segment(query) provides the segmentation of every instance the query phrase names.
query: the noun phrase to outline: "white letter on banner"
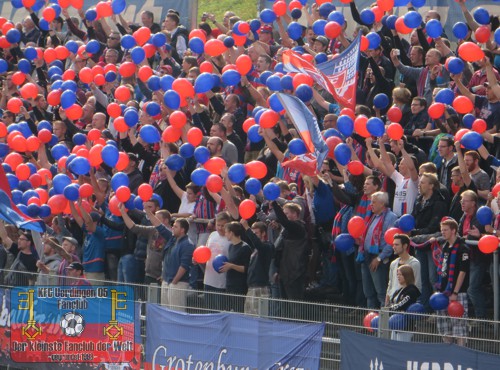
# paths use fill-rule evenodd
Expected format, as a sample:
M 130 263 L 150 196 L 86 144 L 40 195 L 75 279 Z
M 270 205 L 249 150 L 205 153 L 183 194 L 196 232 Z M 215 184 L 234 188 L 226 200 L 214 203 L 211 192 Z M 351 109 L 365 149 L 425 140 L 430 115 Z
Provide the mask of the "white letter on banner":
M 225 348 L 220 351 L 217 366 L 217 370 L 225 370 L 225 366 L 222 364 L 221 363 L 221 359 L 223 354 L 227 353 L 227 348 L 226 350 Z
M 179 358 L 176 363 L 175 369 L 179 370 L 180 369 L 179 367 L 179 363 L 183 364 L 182 365 L 182 370 L 185 370 L 185 364 L 183 359 Z
M 155 369 L 156 369 L 156 357 L 159 350 L 163 349 L 164 353 L 164 356 L 166 356 L 167 351 L 166 347 L 162 346 L 158 346 L 153 355 L 152 364 L 152 368 Z M 158 366 L 160 366 L 160 370 L 164 370 L 165 366 L 161 365 Z
M 445 363 L 443 367 L 443 370 L 454 370 L 454 369 L 453 365 L 449 363 Z M 458 370 L 461 370 L 461 366 L 460 365 Z
M 429 363 L 427 362 L 424 363 L 423 362 L 420 368 L 420 370 L 429 370 L 430 368 Z
M 432 363 L 432 370 L 441 370 L 441 368 L 439 364 L 440 363 L 434 363 L 436 362 Z

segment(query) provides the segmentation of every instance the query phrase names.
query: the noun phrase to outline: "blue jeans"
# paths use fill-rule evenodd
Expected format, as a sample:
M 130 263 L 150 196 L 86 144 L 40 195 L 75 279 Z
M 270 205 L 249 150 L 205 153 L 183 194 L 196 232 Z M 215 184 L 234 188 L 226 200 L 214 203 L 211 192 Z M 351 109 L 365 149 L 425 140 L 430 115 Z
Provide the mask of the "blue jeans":
M 367 256 L 361 266 L 363 289 L 367 302 L 367 307 L 373 309 L 379 308 L 385 304 L 385 300 L 388 283 L 389 264 L 380 263 L 376 271 L 370 271 L 370 263 L 377 256 Z
M 474 309 L 475 317 L 482 318 L 486 318 L 486 306 L 484 289 L 483 282 L 486 272 L 489 271 L 489 268 L 491 260 L 483 258 L 478 258 L 475 260 L 470 262 L 470 268 L 469 287 L 467 292 L 469 297 L 472 302 Z
M 132 254 L 127 254 L 129 255 L 122 256 L 119 261 L 118 266 L 118 281 L 128 283 L 135 283 L 137 279 L 137 275 L 136 272 L 137 270 L 135 262 L 136 260 Z
M 426 310 L 430 311 L 429 300 L 430 296 L 432 295 L 434 286 L 437 281 L 437 269 L 434 263 L 432 256 L 432 251 L 426 250 L 416 249 L 416 257 L 420 263 L 420 267 L 422 288 L 421 295 L 418 301 L 425 306 Z

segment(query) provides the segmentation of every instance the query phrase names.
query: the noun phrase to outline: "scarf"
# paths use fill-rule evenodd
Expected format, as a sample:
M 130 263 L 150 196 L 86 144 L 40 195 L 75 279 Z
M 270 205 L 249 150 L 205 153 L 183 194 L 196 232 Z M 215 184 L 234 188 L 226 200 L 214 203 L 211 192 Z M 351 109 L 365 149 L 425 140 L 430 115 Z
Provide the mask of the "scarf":
M 452 293 L 454 277 L 455 275 L 455 269 L 457 254 L 459 243 L 459 239 L 457 239 L 453 245 L 450 252 L 449 262 L 448 275 L 448 281 L 446 287 L 445 292 Z M 442 252 L 439 260 L 438 271 L 438 286 L 440 290 L 442 283 L 442 266 L 444 258 L 444 254 Z M 443 252 L 445 249 L 443 246 Z
M 382 213 L 378 219 L 374 229 L 373 228 L 372 236 L 370 242 L 370 246 L 380 246 L 381 239 L 383 235 L 383 226 L 385 219 L 385 217 L 388 211 L 386 208 Z M 372 214 L 367 224 L 365 233 L 361 238 L 361 242 L 359 248 L 359 252 L 364 252 L 364 246 L 367 234 L 370 228 L 370 225 L 374 222 L 378 215 Z
M 424 92 L 427 79 L 429 73 L 429 69 L 428 67 L 424 67 L 421 73 L 417 82 L 417 87 L 418 95 L 420 96 L 424 96 Z
M 366 221 L 368 222 L 372 214 L 371 205 L 371 200 L 365 193 L 361 198 L 359 203 L 355 209 L 355 214 L 361 217 Z
M 343 232 L 342 227 L 344 217 L 348 217 L 351 218 L 349 216 L 352 211 L 352 207 L 348 205 L 344 205 L 339 211 L 336 215 L 333 222 L 332 233 L 332 240 L 333 240 L 339 235 Z

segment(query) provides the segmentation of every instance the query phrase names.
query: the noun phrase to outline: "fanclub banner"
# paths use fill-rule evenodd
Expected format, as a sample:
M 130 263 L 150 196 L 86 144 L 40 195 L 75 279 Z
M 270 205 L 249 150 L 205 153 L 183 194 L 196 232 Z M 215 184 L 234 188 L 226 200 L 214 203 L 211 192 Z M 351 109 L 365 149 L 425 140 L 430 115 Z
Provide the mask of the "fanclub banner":
M 153 304 L 148 304 L 146 326 L 146 356 L 144 365 L 146 370 L 155 369 L 259 369 L 319 369 L 319 362 L 324 324 L 301 324 L 254 318 L 229 313 L 194 315 L 172 311 Z
M 84 369 L 140 369 L 140 354 L 141 348 L 139 307 L 134 302 L 134 293 L 132 288 L 121 286 L 31 286 L 9 289 L 0 289 L 0 363 L 9 365 L 15 368 L 35 368 L 39 370 L 49 370 L 61 368 Z
M 378 338 L 344 330 L 340 334 L 341 352 L 341 370 L 369 370 L 387 370 L 391 369 L 418 370 L 422 369 L 433 370 L 490 370 L 499 368 L 500 356 L 488 354 L 451 344 L 435 343 L 426 343 L 404 342 Z

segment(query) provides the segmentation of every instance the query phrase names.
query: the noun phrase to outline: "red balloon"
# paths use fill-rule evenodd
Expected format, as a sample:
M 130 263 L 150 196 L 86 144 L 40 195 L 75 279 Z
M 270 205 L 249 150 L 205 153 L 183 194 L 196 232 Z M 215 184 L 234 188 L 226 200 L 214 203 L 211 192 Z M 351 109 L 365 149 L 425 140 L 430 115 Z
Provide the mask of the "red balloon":
M 487 122 L 482 119 L 477 119 L 473 122 L 472 126 L 472 130 L 476 132 L 481 134 L 485 132 L 487 128 Z
M 334 152 L 335 148 L 338 144 L 342 143 L 342 139 L 336 136 L 331 136 L 326 139 L 326 143 L 329 149 L 328 156 L 328 157 L 333 159 L 334 157 Z
M 448 312 L 449 316 L 454 317 L 462 317 L 465 311 L 463 306 L 460 302 L 456 301 L 450 301 L 448 307 Z
M 279 17 L 285 15 L 287 11 L 287 6 L 286 2 L 280 0 L 280 1 L 275 2 L 273 5 L 273 12 Z
M 45 20 L 50 23 L 51 22 L 56 18 L 56 13 L 55 9 L 51 7 L 47 7 L 42 11 L 42 15 Z
M 213 174 L 208 177 L 205 185 L 206 187 L 210 192 L 217 193 L 221 191 L 223 187 L 223 182 L 222 178 L 219 175 Z
M 52 174 L 49 169 L 41 168 L 43 169 L 39 169 L 38 172 L 42 178 L 42 185 L 47 185 L 47 179 L 50 180 L 52 179 Z
M 193 257 L 194 261 L 200 264 L 201 264 L 205 263 L 209 261 L 211 256 L 211 249 L 206 246 L 200 246 L 195 249 L 193 253 Z
M 97 129 L 92 129 L 87 133 L 87 137 L 89 141 L 95 141 L 101 137 L 101 131 L 100 131 Z
M 20 91 L 21 95 L 24 99 L 34 99 L 37 97 L 38 93 L 38 89 L 35 84 L 31 83 L 26 83 L 25 85 L 21 87 Z
M 443 115 L 445 111 L 446 107 L 443 103 L 434 103 L 429 106 L 428 111 L 429 117 L 431 117 L 433 119 L 437 119 L 443 116 Z
M 493 235 L 485 235 L 479 240 L 478 247 L 480 251 L 486 254 L 488 254 L 492 253 L 497 250 L 499 244 L 499 240 L 497 236 Z
M 353 175 L 357 176 L 363 174 L 364 170 L 364 166 L 360 161 L 356 160 L 352 161 L 351 161 L 347 164 L 347 168 L 349 172 Z
M 379 314 L 375 312 L 370 312 L 364 317 L 363 322 L 364 327 L 368 329 L 368 331 L 373 332 L 373 328 L 371 326 L 371 321 L 375 318 L 379 316 Z
M 397 234 L 403 234 L 403 232 L 398 228 L 391 228 L 387 230 L 384 236 L 384 238 L 387 244 L 392 245 L 394 240 L 394 236 Z
M 66 113 L 68 119 L 73 120 L 77 120 L 81 118 L 83 114 L 83 110 L 82 107 L 77 104 L 73 104 L 72 106 L 65 110 L 65 114 Z
M 167 143 L 173 143 L 179 140 L 182 134 L 181 130 L 177 128 L 172 126 L 169 126 L 163 131 L 162 136 L 162 140 Z
M 119 205 L 120 201 L 117 197 L 116 194 L 114 197 L 113 195 L 109 201 L 108 206 L 108 207 L 111 213 L 116 216 L 121 216 L 121 213 L 119 209 Z
M 80 9 L 82 8 L 84 4 L 84 0 L 71 0 L 71 5 L 76 9 Z
M 384 10 L 382 10 L 379 6 L 375 6 L 371 8 L 371 9 L 375 16 L 375 20 L 376 22 L 380 22 L 382 19 L 384 15 Z
M 394 0 L 377 0 L 377 6 L 383 11 L 390 11 L 394 6 Z
M 27 8 L 31 8 L 34 4 L 35 6 L 36 0 L 22 0 L 22 2 L 23 6 Z
M 342 31 L 342 26 L 336 22 L 332 21 L 333 22 L 328 22 L 325 26 L 324 31 L 326 36 L 331 39 L 334 39 L 338 37 Z
M 113 127 L 119 132 L 127 132 L 129 128 L 129 127 L 126 123 L 123 117 L 119 116 L 120 117 L 115 118 L 113 122 Z
M 100 166 L 103 162 L 103 160 L 101 154 L 104 145 L 98 144 L 96 146 L 94 142 L 94 146 L 89 150 L 89 155 L 88 159 L 91 166 L 96 167 Z
M 236 63 L 236 68 L 238 72 L 242 75 L 247 75 L 245 74 L 249 73 L 253 66 L 251 58 L 247 55 L 246 54 L 242 54 L 237 58 Z
M 389 110 L 388 109 L 387 116 L 391 122 L 394 122 L 399 123 L 402 118 L 402 112 L 400 108 L 396 106 L 392 106 Z
M 129 187 L 127 186 L 121 186 L 116 190 L 115 194 L 118 200 L 123 203 L 127 202 L 130 198 L 131 196 L 131 192 Z
M 121 115 L 122 111 L 120 105 L 116 103 L 110 103 L 107 107 L 107 113 L 108 113 L 110 117 L 115 118 L 119 117 Z
M 25 82 L 26 78 L 25 74 L 19 71 L 17 72 L 15 72 L 12 76 L 12 83 L 19 86 L 23 84 Z
M 303 5 L 302 4 L 299 0 L 292 0 L 289 4 L 289 10 L 292 11 L 294 9 L 302 9 Z
M 87 198 L 92 196 L 94 191 L 92 185 L 87 183 L 83 184 L 82 184 L 79 189 L 79 193 L 81 198 Z
M 256 210 L 256 205 L 253 201 L 249 199 L 245 199 L 240 203 L 239 208 L 239 212 L 240 216 L 244 219 L 249 219 L 255 214 Z
M 355 120 L 356 118 L 356 116 L 354 112 L 351 108 L 344 108 L 340 111 L 339 116 L 345 115 L 349 116 L 352 120 Z
M 79 75 L 80 81 L 87 84 L 92 82 L 93 80 L 93 75 L 92 70 L 88 67 L 84 67 L 79 71 Z
M 35 190 L 39 196 L 39 197 L 41 204 L 47 204 L 47 202 L 49 198 L 48 193 L 45 189 L 39 188 L 35 189 Z M 37 186 L 43 185 L 43 177 L 38 173 L 33 175 L 32 176 L 32 177 L 36 175 L 40 177 L 40 185 Z M 30 180 L 31 182 L 31 177 Z
M 129 101 L 131 97 L 131 93 L 128 87 L 124 86 L 119 86 L 115 91 L 114 95 L 117 100 L 122 102 L 125 103 Z
M 43 57 L 47 64 L 49 64 L 56 60 L 57 59 L 57 55 L 56 51 L 52 48 L 46 48 L 44 52 Z
M 20 180 L 27 180 L 30 176 L 30 168 L 25 164 L 23 163 L 19 165 L 18 166 L 15 170 L 16 177 Z
M 49 205 L 52 214 L 58 214 L 63 213 L 65 209 L 68 204 L 68 200 L 62 194 L 58 194 L 49 198 L 47 204 Z
M 34 152 L 38 150 L 40 146 L 41 142 L 39 138 L 35 136 L 32 136 L 26 139 L 27 150 L 30 152 Z
M 388 136 L 393 140 L 399 140 L 403 137 L 404 133 L 404 131 L 402 127 L 399 123 L 391 123 L 387 128 L 386 133 L 387 131 Z
M 12 152 L 13 153 L 9 153 L 5 158 L 4 162 L 10 166 L 12 170 L 16 170 L 19 164 L 20 165 L 24 161 L 22 156 L 18 153 Z
M 267 174 L 267 167 L 263 162 L 259 161 L 251 161 L 247 163 L 246 162 L 245 167 L 248 176 L 253 178 L 260 179 L 264 178 Z
M 192 127 L 187 133 L 187 139 L 189 143 L 195 147 L 196 147 L 201 144 L 201 143 L 203 139 L 203 135 L 202 131 L 198 128 L 196 127 Z
M 102 18 L 107 17 L 109 17 L 113 15 L 113 10 L 111 6 L 111 2 L 106 2 L 102 1 L 98 3 L 97 4 L 95 10 L 96 10 L 98 17 Z
M 149 39 L 151 36 L 151 32 L 149 28 L 147 27 L 142 27 L 133 33 L 133 36 L 139 46 L 143 46 Z
M 152 185 L 146 184 L 148 183 L 143 183 L 138 187 L 138 191 L 137 191 L 140 198 L 145 202 L 150 200 L 153 194 L 153 190 L 151 186 Z
M 211 39 L 213 40 L 208 40 L 205 45 L 205 49 L 204 50 L 206 54 L 212 57 L 215 57 L 220 55 L 226 51 L 227 49 L 222 41 L 217 39 Z
M 128 166 L 129 162 L 129 158 L 126 152 L 119 152 L 119 157 L 118 161 L 115 166 L 118 171 L 122 171 Z
M 292 81 L 294 89 L 296 89 L 299 85 L 304 84 L 308 85 L 308 86 L 312 87 L 314 83 L 314 81 L 312 77 L 306 74 L 302 73 L 298 73 L 293 77 Z
M 245 120 L 242 126 L 244 132 L 247 133 L 248 133 L 249 128 L 256 124 L 255 119 L 253 118 L 249 118 Z
M 485 25 L 478 27 L 474 33 L 476 40 L 480 43 L 485 43 L 489 40 L 491 33 L 490 29 L 486 26 Z
M 16 135 L 18 136 L 13 137 L 10 143 L 10 147 L 14 150 L 20 152 L 26 152 L 27 150 L 27 143 L 25 138 L 21 135 Z
M 203 164 L 204 168 L 210 172 L 212 174 L 220 175 L 222 171 L 222 169 L 226 166 L 226 162 L 220 157 L 212 157 Z
M 401 16 L 396 20 L 395 25 L 395 27 L 397 32 L 403 34 L 409 34 L 412 32 L 412 28 L 407 27 L 404 22 L 403 16 Z
M 358 216 L 353 216 L 348 222 L 348 226 L 347 224 L 349 234 L 354 238 L 358 238 L 362 236 L 364 234 L 366 227 L 367 226 L 365 221 L 362 217 Z
M 104 75 L 104 68 L 102 66 L 98 65 L 95 66 L 91 68 L 93 69 L 91 69 L 93 77 L 97 76 L 98 75 Z
M 204 30 L 200 29 L 193 29 L 189 34 L 189 40 L 190 40 L 195 37 L 200 38 L 205 44 L 206 40 L 206 33 Z
M 57 59 L 62 60 L 66 59 L 69 57 L 70 53 L 68 49 L 64 46 L 60 45 L 55 48 L 55 50 Z
M 119 74 L 123 77 L 130 77 L 134 75 L 136 71 L 136 65 L 132 62 L 125 62 L 121 64 L 119 68 Z
M 265 129 L 266 128 L 271 128 L 275 126 L 278 122 L 280 118 L 280 114 L 270 109 L 268 109 L 261 114 L 259 121 L 260 126 Z
M 143 82 L 147 82 L 147 81 L 153 74 L 152 68 L 147 65 L 145 65 L 139 68 L 138 75 L 139 79 Z
M 460 141 L 463 136 L 471 130 L 464 128 L 459 130 L 458 130 L 455 135 L 454 140 L 456 141 Z
M 360 44 L 360 50 L 362 51 L 366 51 L 369 47 L 369 40 L 365 37 L 367 36 L 362 35 L 361 37 Z
M 69 7 L 70 5 L 71 7 L 71 0 L 58 0 L 58 3 L 60 7 L 64 9 Z
M 60 104 L 60 99 L 62 92 L 61 90 L 54 90 L 47 94 L 47 100 L 48 104 L 52 106 L 56 106 Z
M 0 138 L 2 138 L 6 137 L 8 133 L 6 125 L 2 122 L 0 122 Z
M 497 196 L 500 191 L 500 183 L 498 183 L 493 187 L 492 192 L 493 196 L 496 197 L 497 197 Z
M 359 115 L 354 121 L 354 130 L 361 136 L 365 138 L 367 138 L 371 136 L 371 135 L 367 129 L 366 124 L 368 120 L 368 118 L 367 117 L 363 115 Z
M 188 97 L 193 97 L 195 93 L 193 84 L 188 79 L 184 78 L 176 78 L 172 84 L 172 89 L 177 92 L 180 96 L 185 98 Z
M 169 117 L 169 121 L 170 125 L 179 129 L 182 129 L 186 123 L 187 122 L 187 118 L 185 113 L 181 111 L 175 111 L 171 113 Z
M 480 46 L 472 42 L 464 42 L 459 46 L 458 51 L 459 56 L 464 60 L 470 62 L 474 62 L 480 60 L 482 60 L 485 56 L 484 52 L 482 51 Z
M 154 56 L 156 52 L 156 47 L 152 44 L 146 44 L 143 46 L 143 50 L 144 48 L 146 58 L 150 58 Z
M 71 80 L 75 80 L 76 76 L 76 74 L 74 70 L 68 69 L 63 73 L 62 77 L 64 81 Z
M 453 103 L 453 107 L 458 113 L 462 114 L 466 114 L 472 112 L 474 108 L 474 106 L 470 99 L 465 96 L 458 96 L 454 99 Z
M 213 67 L 212 63 L 208 62 L 209 61 L 205 61 L 201 63 L 199 68 L 201 73 L 207 72 L 208 73 L 213 73 Z

